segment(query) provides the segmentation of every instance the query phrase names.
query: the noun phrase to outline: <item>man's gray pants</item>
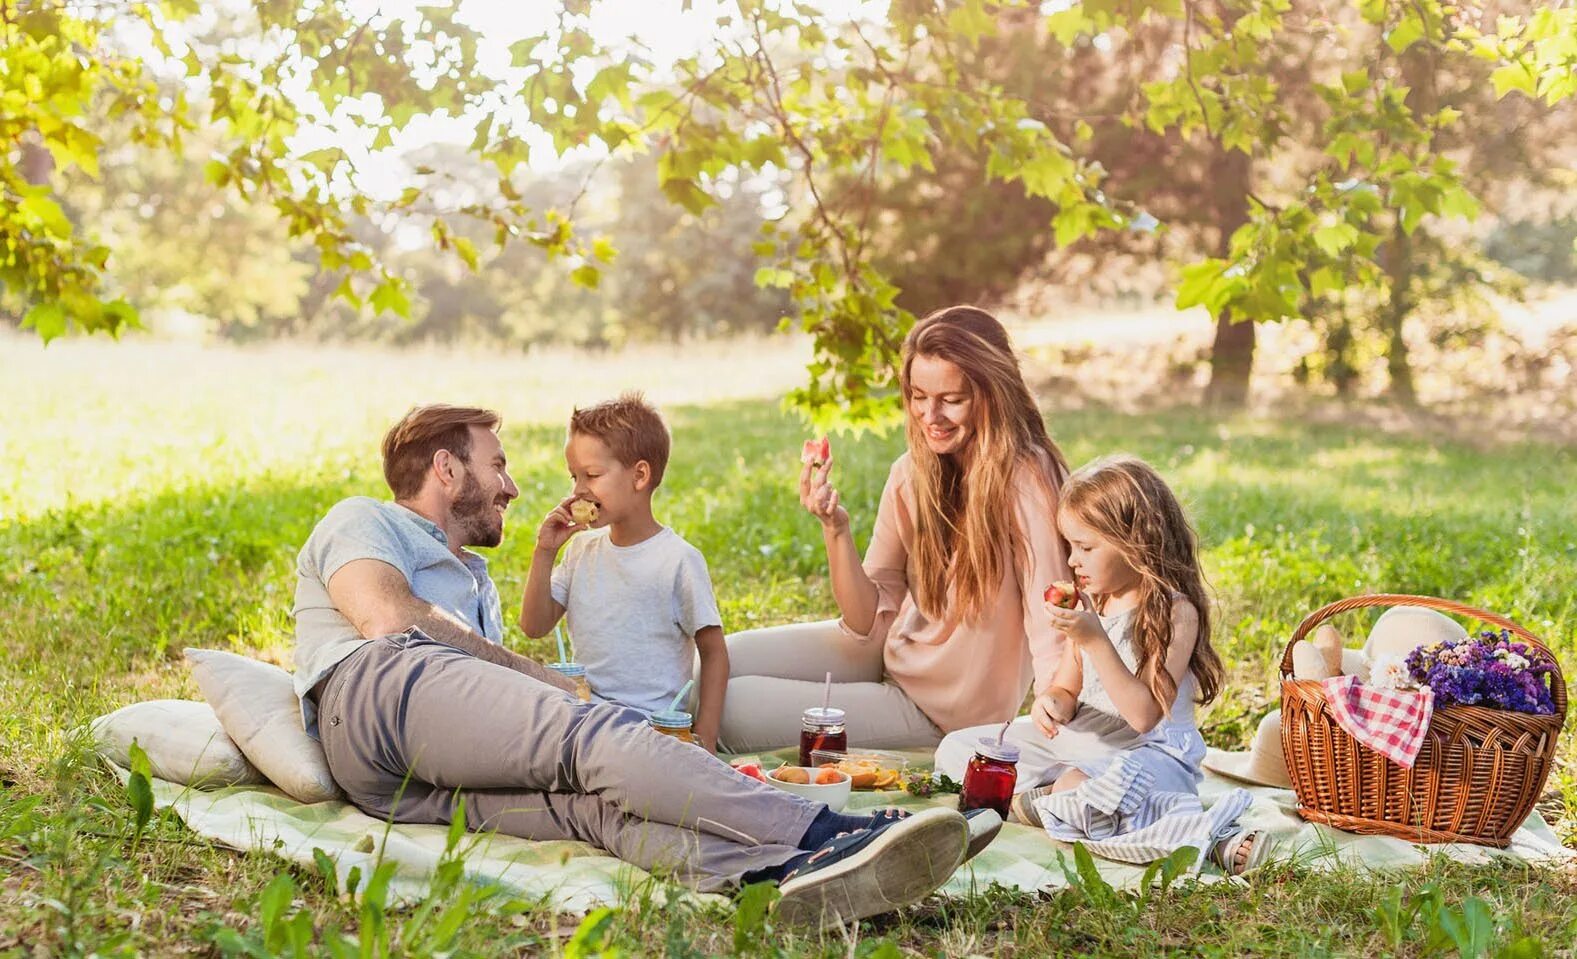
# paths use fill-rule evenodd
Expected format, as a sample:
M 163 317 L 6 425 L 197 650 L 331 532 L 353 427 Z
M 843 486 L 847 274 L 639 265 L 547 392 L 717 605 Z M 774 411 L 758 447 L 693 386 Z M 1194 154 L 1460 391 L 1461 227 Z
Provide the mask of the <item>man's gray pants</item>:
M 332 774 L 355 805 L 371 815 L 397 822 L 448 823 L 462 805 L 468 826 L 536 840 L 576 840 L 590 843 L 646 870 L 666 873 L 708 892 L 732 887 L 747 872 L 779 865 L 800 852 L 796 845 L 823 807 L 744 776 L 699 747 L 653 731 L 640 711 L 612 704 L 586 704 L 557 689 L 413 632 L 380 638 L 361 647 L 331 672 L 319 700 L 319 733 Z

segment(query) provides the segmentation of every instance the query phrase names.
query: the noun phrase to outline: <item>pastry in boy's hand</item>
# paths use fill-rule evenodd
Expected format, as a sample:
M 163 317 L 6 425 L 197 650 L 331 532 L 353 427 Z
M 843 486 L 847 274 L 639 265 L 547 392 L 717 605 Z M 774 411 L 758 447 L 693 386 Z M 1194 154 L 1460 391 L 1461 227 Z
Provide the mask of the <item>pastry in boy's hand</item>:
M 1043 598 L 1046 603 L 1065 609 L 1072 609 L 1077 608 L 1079 597 L 1074 583 L 1067 581 L 1053 581 L 1045 590 Z
M 570 506 L 570 514 L 573 521 L 580 525 L 589 525 L 596 522 L 600 511 L 596 503 L 582 499 L 576 499 Z
M 818 469 L 830 459 L 830 441 L 826 436 L 815 440 L 806 440 L 803 445 L 801 459 L 802 463 L 810 465 L 813 470 Z

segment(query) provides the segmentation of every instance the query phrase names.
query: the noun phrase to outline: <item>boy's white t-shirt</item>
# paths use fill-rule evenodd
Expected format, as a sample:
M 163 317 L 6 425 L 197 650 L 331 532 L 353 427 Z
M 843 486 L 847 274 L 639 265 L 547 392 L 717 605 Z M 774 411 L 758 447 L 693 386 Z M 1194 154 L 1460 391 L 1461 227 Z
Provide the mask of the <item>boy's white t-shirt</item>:
M 666 526 L 655 535 L 631 547 L 613 545 L 607 529 L 586 532 L 572 538 L 551 578 L 551 597 L 564 608 L 577 662 L 585 666 L 591 691 L 599 699 L 615 701 L 650 712 L 665 709 L 693 673 L 696 632 L 708 626 L 722 626 L 703 554 Z

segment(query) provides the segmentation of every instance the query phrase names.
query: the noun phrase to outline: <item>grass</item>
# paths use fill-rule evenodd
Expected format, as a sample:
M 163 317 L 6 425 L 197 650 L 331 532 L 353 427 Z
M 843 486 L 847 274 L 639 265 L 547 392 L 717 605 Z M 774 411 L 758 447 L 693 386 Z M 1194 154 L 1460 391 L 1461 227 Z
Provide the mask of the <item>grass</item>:
M 1325 954 L 1537 953 L 1572 941 L 1577 922 L 1573 876 L 1544 869 L 1462 867 L 1443 862 L 1396 878 L 1275 870 L 1249 885 L 1178 886 L 1143 901 L 1086 885 L 1042 897 L 991 889 L 968 901 L 939 902 L 863 927 L 854 940 L 799 937 L 720 910 L 653 906 L 649 890 L 625 908 L 580 922 L 528 904 L 444 883 L 424 910 L 386 914 L 373 896 L 341 897 L 315 872 L 210 847 L 162 815 L 137 839 L 125 791 L 96 765 L 77 728 L 94 716 L 137 699 L 199 696 L 179 653 L 187 645 L 228 648 L 289 665 L 293 555 L 322 511 L 343 495 L 383 493 L 375 452 L 381 429 L 419 398 L 482 402 L 503 409 L 512 468 L 524 492 L 493 566 L 505 598 L 518 594 L 529 558 L 529 531 L 563 489 L 562 422 L 570 407 L 647 379 L 674 426 L 675 456 L 657 503 L 662 517 L 706 553 L 729 628 L 824 616 L 832 609 L 819 538 L 790 490 L 802 428 L 769 398 L 793 379 L 797 355 L 770 349 L 701 357 L 659 353 L 607 362 L 567 354 L 533 358 L 61 343 L 43 352 L 32 342 L 0 340 L 12 398 L 0 417 L 0 589 L 0 955 L 291 954 L 291 935 L 306 935 L 305 955 L 388 941 L 387 951 L 588 955 L 615 946 L 630 954 L 693 956 L 755 950 L 767 955 Z M 1095 407 L 1049 412 L 1051 430 L 1075 463 L 1122 449 L 1154 462 L 1186 500 L 1205 543 L 1208 574 L 1219 596 L 1219 646 L 1232 671 L 1227 694 L 1201 716 L 1213 745 L 1240 746 L 1277 693 L 1273 666 L 1293 625 L 1320 603 L 1364 591 L 1413 591 L 1461 599 L 1511 616 L 1551 642 L 1568 671 L 1577 667 L 1577 504 L 1569 493 L 1577 452 L 1566 446 L 1388 434 L 1326 416 L 1216 417 L 1185 409 L 1139 415 Z M 887 467 L 902 443 L 896 435 L 839 439 L 841 484 L 864 542 Z M 1574 750 L 1568 740 L 1545 808 L 1569 843 L 1577 832 Z M 1365 632 L 1368 620 L 1358 613 L 1339 624 L 1350 637 Z

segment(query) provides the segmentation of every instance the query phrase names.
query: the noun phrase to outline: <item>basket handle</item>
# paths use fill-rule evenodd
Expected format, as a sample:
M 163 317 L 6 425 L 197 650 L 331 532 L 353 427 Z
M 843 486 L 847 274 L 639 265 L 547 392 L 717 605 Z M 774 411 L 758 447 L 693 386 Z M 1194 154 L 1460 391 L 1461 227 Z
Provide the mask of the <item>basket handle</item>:
M 1434 597 L 1404 594 L 1372 594 L 1335 601 L 1310 613 L 1296 628 L 1284 651 L 1281 662 L 1281 672 L 1284 679 L 1292 675 L 1292 647 L 1324 621 L 1338 614 L 1360 608 L 1379 606 L 1417 606 L 1461 615 L 1506 629 L 1539 649 L 1554 666 L 1551 694 L 1559 716 L 1564 717 L 1567 711 L 1567 696 L 1564 678 L 1559 661 L 1545 644 L 1531 632 L 1503 616 L 1469 605 Z

